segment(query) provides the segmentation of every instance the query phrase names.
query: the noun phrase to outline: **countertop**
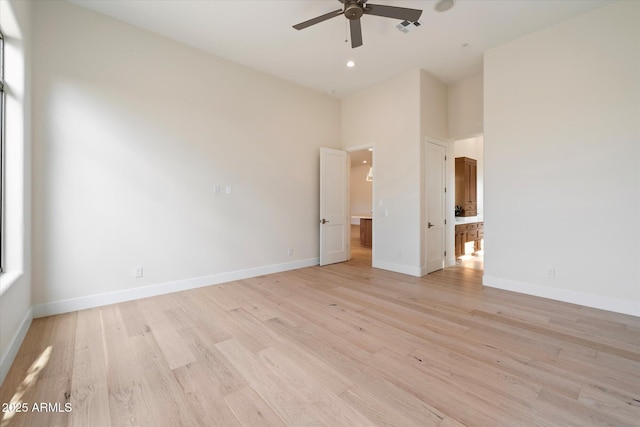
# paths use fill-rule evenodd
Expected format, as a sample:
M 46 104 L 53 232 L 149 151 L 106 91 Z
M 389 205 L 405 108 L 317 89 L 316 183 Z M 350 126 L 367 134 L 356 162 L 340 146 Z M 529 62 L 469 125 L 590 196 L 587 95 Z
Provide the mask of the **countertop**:
M 483 222 L 483 217 L 484 216 L 481 215 L 477 216 L 466 217 L 458 216 L 460 217 L 455 217 L 455 224 L 467 224 L 472 223 Z

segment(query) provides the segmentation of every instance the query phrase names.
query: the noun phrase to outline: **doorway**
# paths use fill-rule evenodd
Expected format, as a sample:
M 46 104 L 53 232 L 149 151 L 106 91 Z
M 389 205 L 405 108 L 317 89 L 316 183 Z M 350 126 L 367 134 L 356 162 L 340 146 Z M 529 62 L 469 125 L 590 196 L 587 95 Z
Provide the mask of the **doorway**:
M 363 265 L 371 266 L 374 242 L 373 235 L 374 222 L 373 215 L 373 148 L 369 147 L 349 152 L 350 162 L 349 197 L 351 230 L 350 243 L 350 260 Z
M 475 184 L 474 195 L 476 200 L 477 208 L 475 215 L 471 216 L 455 216 L 456 232 L 456 238 L 460 235 L 468 235 L 473 234 L 473 237 L 468 237 L 459 242 L 461 249 L 456 249 L 456 265 L 479 270 L 484 270 L 484 219 L 483 214 L 484 210 L 483 183 L 484 170 L 483 155 L 483 136 L 476 137 L 459 140 L 454 141 L 454 158 L 469 158 L 476 162 L 475 175 Z M 456 184 L 455 189 L 456 192 L 460 190 Z M 464 227 L 468 228 L 473 227 L 465 232 Z

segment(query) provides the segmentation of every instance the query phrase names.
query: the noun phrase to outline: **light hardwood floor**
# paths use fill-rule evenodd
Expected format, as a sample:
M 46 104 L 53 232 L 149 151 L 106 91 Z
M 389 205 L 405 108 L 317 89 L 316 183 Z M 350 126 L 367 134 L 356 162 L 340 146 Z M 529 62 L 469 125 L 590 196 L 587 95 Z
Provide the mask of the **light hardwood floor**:
M 4 414 L 2 426 L 260 426 L 347 425 L 446 426 L 638 426 L 640 418 L 640 319 L 633 317 L 481 287 L 481 271 L 456 266 L 420 279 L 371 268 L 365 249 L 355 247 L 353 261 L 325 267 L 314 267 L 35 320 L 0 393 L 3 404 L 14 398 L 29 405 L 28 413 Z M 32 404 L 59 402 L 61 412 L 32 412 Z M 71 403 L 72 412 L 64 412 L 64 403 Z

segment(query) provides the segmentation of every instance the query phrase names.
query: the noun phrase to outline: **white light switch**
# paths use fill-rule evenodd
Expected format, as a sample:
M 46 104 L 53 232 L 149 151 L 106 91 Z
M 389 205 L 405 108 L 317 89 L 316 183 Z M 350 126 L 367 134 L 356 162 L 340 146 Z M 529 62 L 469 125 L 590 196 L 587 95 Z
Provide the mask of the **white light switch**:
M 216 185 L 215 187 L 214 185 L 214 194 L 218 195 L 219 194 L 221 193 L 221 189 L 220 186 Z
M 232 194 L 232 187 L 229 185 L 227 185 L 225 191 L 227 195 Z

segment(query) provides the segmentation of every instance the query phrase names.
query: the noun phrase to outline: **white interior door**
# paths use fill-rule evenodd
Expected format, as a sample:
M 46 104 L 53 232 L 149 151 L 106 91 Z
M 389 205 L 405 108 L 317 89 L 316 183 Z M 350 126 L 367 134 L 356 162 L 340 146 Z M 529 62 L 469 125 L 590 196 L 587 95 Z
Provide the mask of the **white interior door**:
M 445 187 L 446 180 L 445 175 L 445 147 L 431 142 L 427 142 L 425 151 L 426 203 L 426 217 L 427 221 L 426 240 L 426 265 L 428 273 L 444 268 L 445 262 Z
M 348 152 L 327 148 L 320 148 L 320 265 L 324 265 L 346 261 L 348 257 L 348 249 L 350 228 L 348 195 Z

